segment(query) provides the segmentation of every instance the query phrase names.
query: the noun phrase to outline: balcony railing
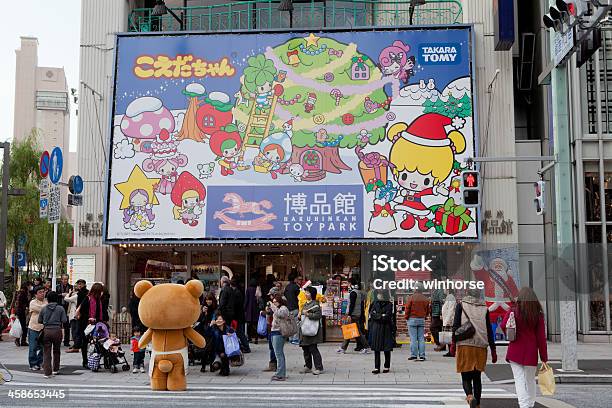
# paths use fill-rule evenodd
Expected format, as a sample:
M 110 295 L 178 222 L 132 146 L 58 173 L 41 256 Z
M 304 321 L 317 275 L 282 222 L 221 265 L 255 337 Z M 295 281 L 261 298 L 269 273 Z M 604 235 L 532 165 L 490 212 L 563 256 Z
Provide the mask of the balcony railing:
M 278 11 L 279 0 L 257 0 L 255 1 L 229 1 L 225 4 L 217 5 L 170 8 L 183 21 L 184 29 L 196 31 L 221 31 L 265 29 L 314 28 L 339 28 L 377 26 L 434 25 L 445 25 L 462 23 L 462 8 L 460 0 L 427 0 L 425 4 L 411 8 L 409 0 L 382 1 L 372 0 L 343 1 L 329 0 L 325 1 L 317 0 L 295 2 L 292 20 L 289 13 Z M 169 14 L 161 16 L 152 16 L 152 9 L 134 9 L 129 16 L 129 31 L 141 32 L 158 31 L 180 31 L 181 24 Z

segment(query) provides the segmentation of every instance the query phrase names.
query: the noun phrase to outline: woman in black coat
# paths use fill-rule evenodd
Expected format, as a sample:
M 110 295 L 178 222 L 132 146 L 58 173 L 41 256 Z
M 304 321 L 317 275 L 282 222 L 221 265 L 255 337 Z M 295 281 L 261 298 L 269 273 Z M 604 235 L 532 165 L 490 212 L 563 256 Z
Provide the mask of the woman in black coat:
M 87 336 L 83 333 L 89 324 L 94 325 L 99 322 L 103 322 L 109 327 L 109 315 L 108 311 L 109 307 L 109 296 L 105 293 L 104 286 L 99 283 L 94 283 L 89 291 L 87 296 L 80 305 L 77 310 L 79 325 L 82 341 L 81 354 L 82 352 L 82 363 L 84 368 L 88 368 L 87 361 L 87 351 L 88 347 Z
M 393 334 L 393 305 L 387 292 L 379 290 L 376 295 L 376 300 L 369 309 L 369 321 L 368 325 L 370 334 L 370 342 L 371 350 L 374 351 L 375 363 L 375 369 L 371 372 L 374 374 L 380 374 L 381 352 L 384 352 L 385 359 L 383 373 L 388 373 L 390 368 L 391 352 L 393 348 L 395 340 Z

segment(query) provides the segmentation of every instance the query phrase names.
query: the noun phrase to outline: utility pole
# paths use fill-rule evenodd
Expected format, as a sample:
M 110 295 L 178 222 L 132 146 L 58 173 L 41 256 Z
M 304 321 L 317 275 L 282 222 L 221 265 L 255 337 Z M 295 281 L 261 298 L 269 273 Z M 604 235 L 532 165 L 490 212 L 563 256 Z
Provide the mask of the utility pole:
M 8 221 L 8 196 L 10 173 L 9 175 L 10 152 L 10 142 L 5 142 L 0 144 L 3 150 L 3 169 L 2 186 L 0 196 L 0 291 L 4 290 L 6 255 L 6 245 Z

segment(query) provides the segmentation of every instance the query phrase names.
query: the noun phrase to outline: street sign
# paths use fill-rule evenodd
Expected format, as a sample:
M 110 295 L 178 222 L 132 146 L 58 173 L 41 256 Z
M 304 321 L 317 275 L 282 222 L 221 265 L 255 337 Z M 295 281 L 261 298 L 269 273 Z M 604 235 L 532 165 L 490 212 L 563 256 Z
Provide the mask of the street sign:
M 11 266 L 14 268 L 16 264 L 17 266 L 18 267 L 26 267 L 27 259 L 26 252 L 22 251 L 20 251 L 16 253 L 14 252 L 12 253 Z M 17 262 L 15 262 L 15 255 L 17 255 Z
M 82 201 L 83 196 L 82 195 L 74 194 L 69 194 L 68 197 L 68 205 L 73 206 L 82 206 L 82 205 L 83 199 Z
M 61 198 L 60 189 L 58 185 L 54 184 L 50 186 L 48 209 L 48 223 L 59 223 L 61 216 Z
M 41 156 L 40 160 L 39 167 L 40 174 L 42 178 L 46 178 L 49 172 L 50 158 L 49 152 L 48 151 L 44 151 Z
M 40 180 L 39 187 L 39 218 L 47 218 L 48 213 L 49 197 L 49 181 L 46 177 Z
M 69 182 L 69 189 L 70 193 L 75 194 L 81 194 L 83 190 L 83 179 L 78 175 L 74 175 L 70 177 Z
M 574 29 L 572 28 L 565 33 L 557 32 L 553 32 L 553 55 L 554 65 L 557 66 L 562 63 L 570 56 L 575 44 Z
M 49 177 L 52 183 L 56 184 L 60 181 L 62 173 L 63 167 L 63 155 L 61 150 L 59 147 L 55 147 L 52 152 L 50 158 Z

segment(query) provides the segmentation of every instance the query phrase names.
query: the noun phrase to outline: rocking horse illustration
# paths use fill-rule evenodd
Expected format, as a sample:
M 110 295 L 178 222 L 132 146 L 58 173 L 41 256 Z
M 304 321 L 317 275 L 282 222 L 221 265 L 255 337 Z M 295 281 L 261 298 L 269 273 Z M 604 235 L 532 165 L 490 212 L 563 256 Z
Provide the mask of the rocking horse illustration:
M 219 225 L 219 230 L 242 231 L 258 231 L 269 230 L 275 228 L 269 222 L 277 218 L 276 214 L 268 213 L 263 209 L 268 209 L 272 208 L 272 203 L 268 200 L 245 202 L 243 198 L 237 193 L 226 193 L 222 202 L 230 204 L 230 206 L 214 213 L 213 218 L 219 219 L 224 223 Z M 261 216 L 253 219 L 240 219 L 232 218 L 231 214 L 237 214 L 241 218 L 250 213 Z

